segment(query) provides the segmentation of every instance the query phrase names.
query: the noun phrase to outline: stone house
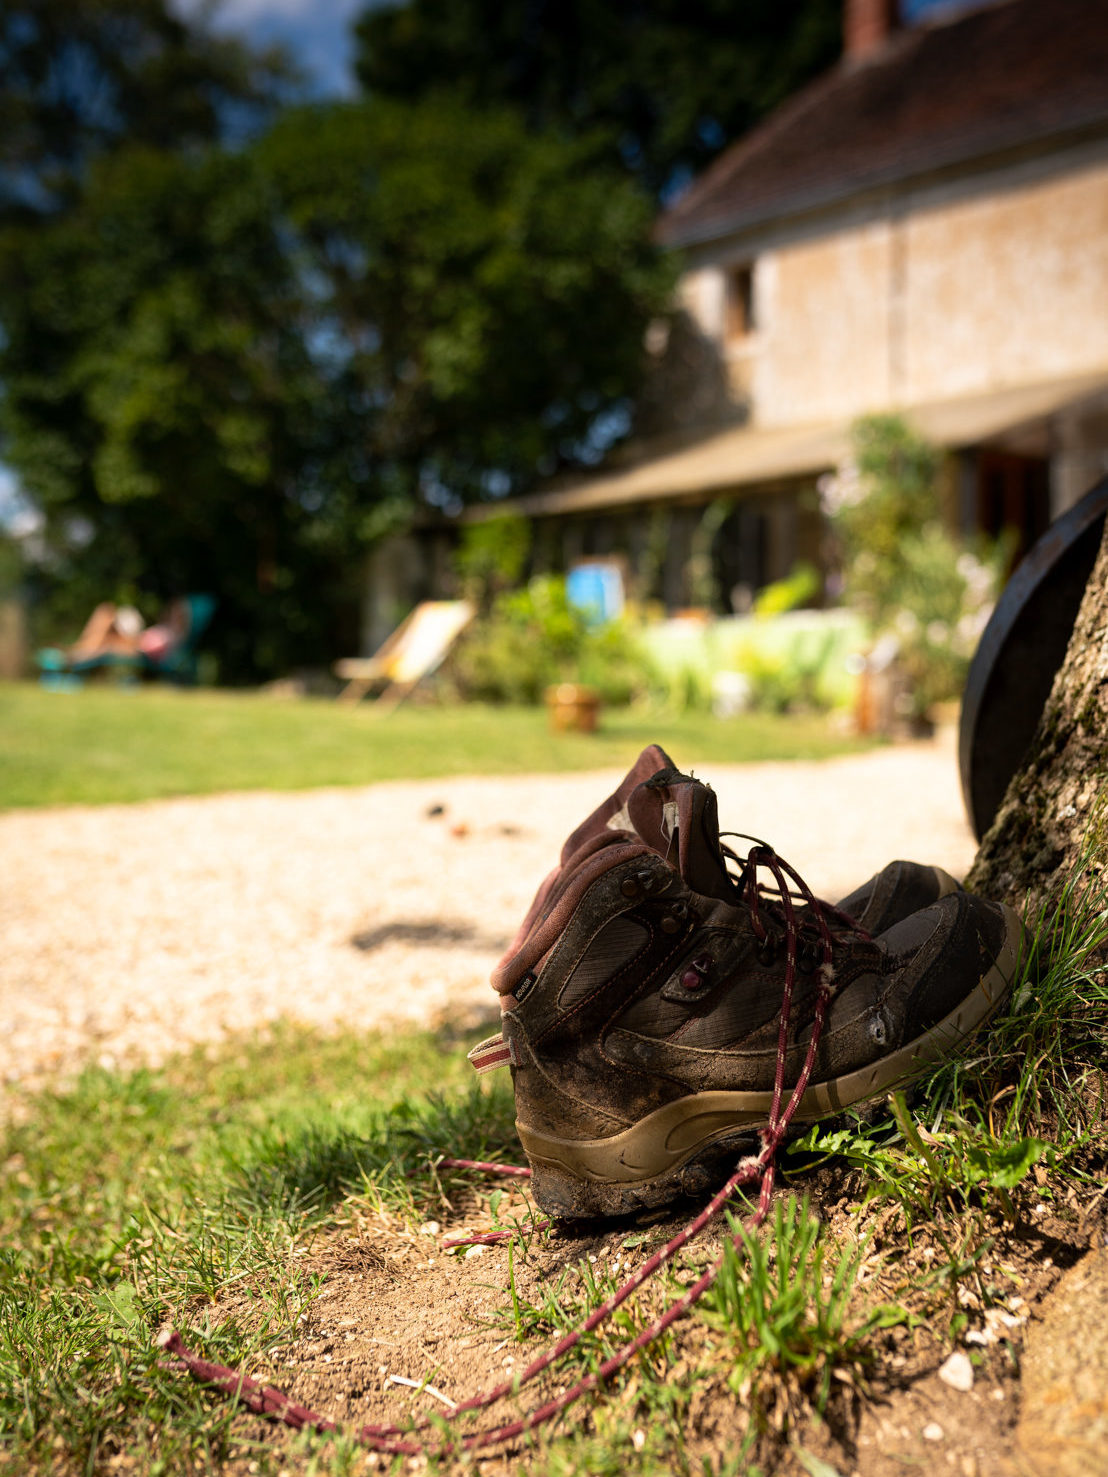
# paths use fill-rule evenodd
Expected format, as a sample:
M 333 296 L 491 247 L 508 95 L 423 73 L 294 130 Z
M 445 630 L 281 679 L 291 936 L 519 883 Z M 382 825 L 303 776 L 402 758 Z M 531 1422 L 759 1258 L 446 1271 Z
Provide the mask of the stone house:
M 658 240 L 682 254 L 675 313 L 651 332 L 652 373 L 633 438 L 593 476 L 537 490 L 513 505 L 534 519 L 539 564 L 563 568 L 583 558 L 617 555 L 672 611 L 702 598 L 689 573 L 710 560 L 717 605 L 786 574 L 799 558 L 819 559 L 821 532 L 816 483 L 847 451 L 849 425 L 861 414 L 895 410 L 950 453 L 950 520 L 967 532 L 1014 528 L 1024 546 L 1108 469 L 1108 0 L 1003 0 L 971 9 L 926 11 L 913 23 L 898 23 L 893 0 L 846 0 L 843 60 L 725 152 L 658 221 Z

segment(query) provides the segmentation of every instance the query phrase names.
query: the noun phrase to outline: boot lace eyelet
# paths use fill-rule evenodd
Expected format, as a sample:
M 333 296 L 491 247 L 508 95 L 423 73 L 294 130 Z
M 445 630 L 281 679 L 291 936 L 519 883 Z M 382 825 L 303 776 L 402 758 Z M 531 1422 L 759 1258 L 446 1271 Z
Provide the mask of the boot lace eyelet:
M 659 923 L 662 932 L 672 936 L 682 931 L 689 919 L 689 909 L 685 901 L 676 901 L 667 908 L 660 918 Z
M 764 966 L 769 966 L 774 962 L 777 956 L 777 939 L 773 933 L 767 932 L 764 938 L 759 941 L 756 950 L 757 957 Z
M 810 939 L 805 939 L 800 944 L 797 957 L 798 967 L 805 973 L 812 973 L 820 964 L 822 957 L 822 951 L 817 941 Z
M 680 976 L 680 982 L 685 989 L 692 991 L 701 989 L 708 981 L 713 968 L 713 959 L 708 955 L 702 954 L 691 959 Z

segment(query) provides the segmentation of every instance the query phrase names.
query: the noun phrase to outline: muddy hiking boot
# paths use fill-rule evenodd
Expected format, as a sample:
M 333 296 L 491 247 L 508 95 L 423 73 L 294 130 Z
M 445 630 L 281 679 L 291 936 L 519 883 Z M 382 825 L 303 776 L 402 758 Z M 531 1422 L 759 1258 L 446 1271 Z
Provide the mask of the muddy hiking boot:
M 996 1009 L 1013 980 L 1022 928 L 1012 910 L 964 892 L 942 870 L 896 861 L 837 906 L 815 900 L 795 871 L 757 840 L 742 857 L 720 837 L 715 794 L 653 746 L 645 750 L 618 790 L 571 835 L 492 980 L 501 997 L 503 1032 L 470 1053 L 479 1072 L 511 1063 L 518 1131 L 533 1171 L 532 1189 L 539 1207 L 555 1217 L 615 1215 L 653 1207 L 681 1194 L 699 1194 L 772 1117 L 783 1011 L 787 1011 L 782 1105 L 801 1076 L 820 1000 L 825 1014 L 811 1073 L 794 1121 L 817 1120 L 905 1083 L 952 1054 Z

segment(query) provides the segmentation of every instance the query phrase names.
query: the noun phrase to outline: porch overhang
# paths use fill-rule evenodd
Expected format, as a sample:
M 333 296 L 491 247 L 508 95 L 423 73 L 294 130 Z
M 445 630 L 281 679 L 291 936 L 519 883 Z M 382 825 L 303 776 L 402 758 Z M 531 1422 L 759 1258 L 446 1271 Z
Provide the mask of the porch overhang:
M 510 508 L 530 517 L 595 511 L 663 500 L 678 501 L 818 475 L 840 464 L 849 450 L 849 421 L 782 427 L 746 426 L 715 433 L 692 444 L 592 477 L 545 489 L 511 500 Z M 964 449 L 1036 425 L 1059 411 L 1108 392 L 1108 368 L 1086 374 L 1030 385 L 1007 387 L 914 406 L 893 407 L 926 438 L 947 449 Z M 471 510 L 471 516 L 487 516 L 500 509 L 494 504 Z

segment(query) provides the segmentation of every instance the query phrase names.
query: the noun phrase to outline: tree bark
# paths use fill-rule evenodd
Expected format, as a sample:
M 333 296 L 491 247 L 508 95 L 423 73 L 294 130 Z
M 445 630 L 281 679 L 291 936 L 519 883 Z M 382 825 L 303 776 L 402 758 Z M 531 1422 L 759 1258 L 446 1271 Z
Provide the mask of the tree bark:
M 1108 526 L 1086 589 L 1063 664 L 1057 673 L 1028 754 L 1012 780 L 995 819 L 980 848 L 966 883 L 972 891 L 1012 904 L 1031 922 L 1042 907 L 1055 903 L 1068 879 L 1084 864 L 1089 882 L 1104 881 L 1108 862 Z

